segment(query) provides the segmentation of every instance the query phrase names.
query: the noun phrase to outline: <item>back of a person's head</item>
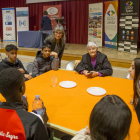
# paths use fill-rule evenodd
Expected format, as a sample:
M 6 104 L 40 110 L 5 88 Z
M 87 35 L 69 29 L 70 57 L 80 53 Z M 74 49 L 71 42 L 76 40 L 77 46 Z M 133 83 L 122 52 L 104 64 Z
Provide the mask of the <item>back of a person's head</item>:
M 45 11 L 44 10 L 43 15 L 48 15 L 48 13 L 49 12 Z
M 6 52 L 9 52 L 13 50 L 17 51 L 18 49 L 15 45 L 11 44 L 9 46 L 8 44 L 5 48 Z
M 19 91 L 23 89 L 20 88 L 22 88 L 24 81 L 22 73 L 18 70 L 14 68 L 8 68 L 0 72 L 0 92 L 6 100 L 7 98 L 10 99 L 11 99 L 17 96 L 18 92 L 21 92 Z
M 131 122 L 132 116 L 131 112 L 129 108 L 123 100 L 119 97 L 115 95 L 108 95 L 104 97 L 96 104 L 91 113 L 90 120 L 90 131 L 92 140 L 124 140 L 127 135 L 128 134 Z

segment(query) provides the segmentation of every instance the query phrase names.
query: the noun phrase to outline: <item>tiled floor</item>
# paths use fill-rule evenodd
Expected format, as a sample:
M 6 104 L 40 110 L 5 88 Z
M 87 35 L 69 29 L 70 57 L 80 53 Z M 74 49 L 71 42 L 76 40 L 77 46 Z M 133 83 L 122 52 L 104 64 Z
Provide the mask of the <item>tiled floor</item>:
M 125 68 L 113 67 L 113 76 L 112 74 L 113 77 L 124 78 L 126 77 L 128 70 L 129 69 Z M 27 63 L 32 62 L 33 62 L 35 58 L 35 57 L 30 56 L 18 55 L 18 57 L 22 62 L 23 64 L 24 62 L 24 67 Z M 62 60 L 61 63 L 61 68 L 64 69 L 65 69 L 66 65 L 68 62 L 69 61 Z M 6 56 L 6 54 L 2 53 L 1 53 L 3 60 Z

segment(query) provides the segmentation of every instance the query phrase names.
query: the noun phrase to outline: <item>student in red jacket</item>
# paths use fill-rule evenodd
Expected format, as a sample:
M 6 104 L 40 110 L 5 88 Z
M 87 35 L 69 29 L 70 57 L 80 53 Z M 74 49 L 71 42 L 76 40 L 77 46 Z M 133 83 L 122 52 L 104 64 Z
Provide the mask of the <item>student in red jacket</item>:
M 6 100 L 6 102 L 1 104 L 0 107 L 0 140 L 10 140 L 8 139 L 15 140 L 49 140 L 48 134 L 43 123 L 40 118 L 33 114 L 28 112 L 27 111 L 23 109 L 22 96 L 24 95 L 25 91 L 25 84 L 24 79 L 22 73 L 18 70 L 14 68 L 8 68 L 0 72 L 0 92 L 2 95 Z

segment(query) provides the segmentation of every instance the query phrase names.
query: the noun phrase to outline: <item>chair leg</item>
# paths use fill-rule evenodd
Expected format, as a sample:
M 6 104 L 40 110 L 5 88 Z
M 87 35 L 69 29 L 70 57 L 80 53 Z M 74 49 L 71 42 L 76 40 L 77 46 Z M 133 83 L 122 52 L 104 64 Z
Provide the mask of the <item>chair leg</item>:
M 56 129 L 51 128 L 51 131 L 50 140 L 62 140 L 58 138 L 57 138 L 54 136 L 55 130 Z
M 55 131 L 55 129 L 51 128 L 51 131 L 50 140 L 53 140 Z

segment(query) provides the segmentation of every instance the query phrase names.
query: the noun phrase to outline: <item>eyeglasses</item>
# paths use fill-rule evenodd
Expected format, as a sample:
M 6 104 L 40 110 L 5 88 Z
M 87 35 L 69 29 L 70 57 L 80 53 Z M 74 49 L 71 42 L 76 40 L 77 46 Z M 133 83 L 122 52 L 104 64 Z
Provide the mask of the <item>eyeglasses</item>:
M 54 32 L 57 34 L 62 35 L 62 32 Z

